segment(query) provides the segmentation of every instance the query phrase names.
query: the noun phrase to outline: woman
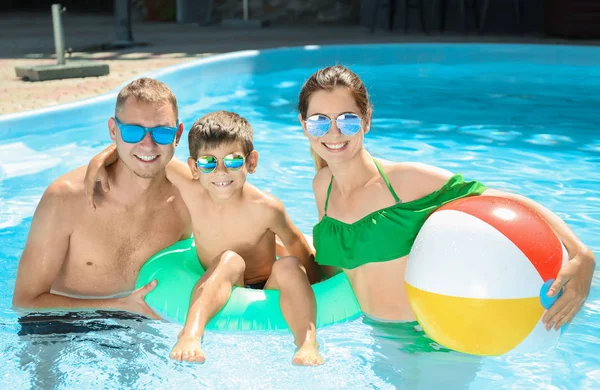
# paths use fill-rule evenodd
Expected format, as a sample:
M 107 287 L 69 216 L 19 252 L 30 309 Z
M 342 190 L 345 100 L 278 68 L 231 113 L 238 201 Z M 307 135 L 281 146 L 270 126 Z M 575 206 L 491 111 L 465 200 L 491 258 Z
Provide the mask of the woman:
M 370 129 L 372 110 L 366 88 L 358 76 L 343 66 L 332 66 L 318 71 L 307 80 L 301 91 L 299 99 L 299 119 L 310 144 L 317 171 L 313 184 L 320 220 L 314 228 L 313 234 L 317 263 L 342 269 L 347 275 L 364 313 L 374 319 L 388 321 L 414 321 L 415 317 L 410 307 L 403 282 L 408 254 L 415 238 L 426 217 L 437 208 L 450 201 L 467 196 L 490 195 L 509 198 L 524 204 L 539 213 L 548 223 L 567 249 L 570 261 L 563 267 L 548 294 L 554 296 L 562 289 L 563 293 L 543 318 L 547 329 L 560 327 L 571 320 L 581 308 L 588 295 L 595 266 L 594 255 L 558 216 L 526 197 L 490 189 L 477 182 L 465 182 L 462 177 L 432 166 L 414 163 L 395 163 L 375 159 L 364 149 L 363 140 Z

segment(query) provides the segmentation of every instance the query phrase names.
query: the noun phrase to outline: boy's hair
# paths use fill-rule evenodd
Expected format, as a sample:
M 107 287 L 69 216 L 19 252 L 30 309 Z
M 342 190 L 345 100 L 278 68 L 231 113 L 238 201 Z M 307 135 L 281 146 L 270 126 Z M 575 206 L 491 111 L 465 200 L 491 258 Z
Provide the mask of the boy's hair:
M 170 105 L 172 109 L 176 119 L 178 119 L 178 112 L 177 101 L 172 91 L 167 85 L 160 81 L 153 79 L 144 77 L 135 80 L 126 85 L 118 94 L 115 109 L 115 116 L 117 116 L 122 108 L 122 107 L 129 97 L 132 97 L 136 100 L 145 103 L 165 103 Z
M 239 142 L 242 144 L 243 152 L 246 155 L 253 150 L 253 130 L 250 124 L 246 119 L 235 113 L 226 111 L 216 111 L 203 116 L 194 123 L 189 132 L 188 139 L 190 153 L 190 157 L 197 158 L 198 151 L 202 148 L 209 149 L 218 147 L 224 144 Z

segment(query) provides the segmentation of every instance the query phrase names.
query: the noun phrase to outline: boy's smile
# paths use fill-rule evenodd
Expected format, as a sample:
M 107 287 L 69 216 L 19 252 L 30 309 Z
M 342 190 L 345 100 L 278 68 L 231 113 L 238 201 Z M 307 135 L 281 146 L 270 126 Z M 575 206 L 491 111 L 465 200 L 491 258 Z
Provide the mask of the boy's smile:
M 203 188 L 209 192 L 215 199 L 224 200 L 229 199 L 237 194 L 243 188 L 248 173 L 253 173 L 257 164 L 258 154 L 254 151 L 248 153 L 245 151 L 241 142 L 231 142 L 208 148 L 199 148 L 196 159 L 192 158 L 188 159 L 188 164 L 194 177 L 199 181 Z
M 231 185 L 233 182 L 233 180 L 228 180 L 230 181 L 213 181 L 212 184 L 219 188 L 227 187 Z

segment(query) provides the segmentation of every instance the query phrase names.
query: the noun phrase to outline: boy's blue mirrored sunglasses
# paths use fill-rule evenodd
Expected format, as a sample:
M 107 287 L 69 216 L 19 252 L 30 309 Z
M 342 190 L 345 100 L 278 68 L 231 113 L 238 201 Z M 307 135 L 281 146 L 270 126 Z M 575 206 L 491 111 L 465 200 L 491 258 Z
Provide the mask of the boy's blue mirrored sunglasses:
M 211 155 L 205 155 L 201 156 L 196 160 L 196 164 L 200 172 L 205 173 L 211 173 L 216 170 L 218 164 L 218 160 L 223 160 L 223 163 L 226 169 L 233 171 L 237 171 L 242 168 L 248 155 L 244 156 L 237 153 L 233 153 L 221 158 Z
M 307 118 L 304 122 L 306 124 L 306 128 L 309 134 L 315 137 L 320 137 L 325 135 L 330 129 L 333 119 L 321 114 L 316 114 Z M 347 136 L 353 136 L 361 129 L 361 118 L 357 114 L 349 113 L 345 113 L 338 116 L 335 120 L 337 126 L 341 133 Z
M 150 133 L 155 143 L 162 145 L 167 145 L 173 142 L 178 129 L 179 121 L 176 122 L 176 127 L 172 127 L 160 126 L 151 128 L 147 128 L 137 125 L 123 123 L 119 119 L 115 117 L 115 121 L 120 131 L 122 140 L 127 143 L 138 143 L 145 137 L 146 133 Z

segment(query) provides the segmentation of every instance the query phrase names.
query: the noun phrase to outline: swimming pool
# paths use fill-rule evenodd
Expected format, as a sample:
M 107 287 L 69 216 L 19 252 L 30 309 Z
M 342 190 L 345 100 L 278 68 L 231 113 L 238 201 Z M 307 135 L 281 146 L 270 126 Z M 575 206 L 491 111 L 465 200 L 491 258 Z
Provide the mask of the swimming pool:
M 194 119 L 212 110 L 229 109 L 247 117 L 255 128 L 255 144 L 261 156 L 258 172 L 249 179 L 282 199 L 296 224 L 307 234 L 318 219 L 310 184 L 314 173 L 306 142 L 298 125 L 295 107 L 302 82 L 319 67 L 339 63 L 350 66 L 367 84 L 375 107 L 373 127 L 365 142 L 372 154 L 397 161 L 410 160 L 437 165 L 483 182 L 491 187 L 518 192 L 544 204 L 564 218 L 593 252 L 600 253 L 600 95 L 600 49 L 587 47 L 508 45 L 405 45 L 307 47 L 234 53 L 185 64 L 151 74 L 167 83 L 179 98 L 180 118 L 188 129 Z M 38 334 L 58 326 L 50 321 L 36 334 L 26 334 L 10 307 L 17 265 L 37 202 L 47 185 L 60 175 L 85 163 L 109 142 L 106 121 L 113 112 L 116 92 L 90 100 L 56 108 L 0 117 L 0 263 L 4 271 L 0 277 L 0 388 L 171 388 L 175 387 L 277 389 L 304 387 L 318 389 L 359 388 L 488 389 L 505 387 L 568 389 L 596 388 L 600 387 L 600 279 L 597 271 L 588 301 L 556 348 L 544 353 L 482 359 L 442 350 L 421 352 L 430 341 L 402 327 L 375 324 L 363 319 L 322 329 L 318 337 L 327 364 L 314 368 L 293 367 L 290 362 L 293 346 L 290 335 L 277 333 L 208 333 L 205 338 L 206 365 L 198 366 L 172 362 L 167 356 L 179 330 L 179 325 L 133 319 L 75 319 L 63 334 Z M 187 158 L 185 141 L 175 153 L 179 159 Z

